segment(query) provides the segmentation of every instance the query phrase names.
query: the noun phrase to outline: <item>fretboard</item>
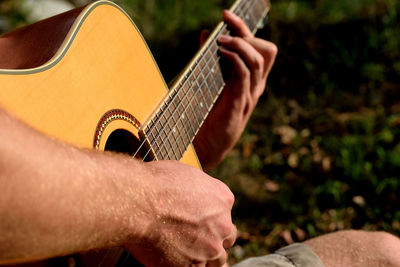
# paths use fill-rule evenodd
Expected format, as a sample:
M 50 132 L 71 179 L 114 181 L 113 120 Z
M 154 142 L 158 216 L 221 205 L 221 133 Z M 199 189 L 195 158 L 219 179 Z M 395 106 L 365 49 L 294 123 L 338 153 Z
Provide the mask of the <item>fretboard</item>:
M 181 75 L 174 84 L 167 95 L 151 118 L 144 127 L 141 132 L 142 137 L 146 138 L 156 159 L 163 160 L 179 160 L 193 140 L 224 87 L 225 83 L 220 64 L 220 58 L 218 54 L 219 46 L 217 42 L 218 38 L 224 34 L 230 34 L 229 28 L 224 23 L 220 23 L 212 33 L 207 41 L 202 48 L 192 60 Z M 256 31 L 258 27 L 263 26 L 262 23 L 269 9 L 269 4 L 268 0 L 239 0 L 230 8 L 235 14 L 242 18 L 252 32 Z

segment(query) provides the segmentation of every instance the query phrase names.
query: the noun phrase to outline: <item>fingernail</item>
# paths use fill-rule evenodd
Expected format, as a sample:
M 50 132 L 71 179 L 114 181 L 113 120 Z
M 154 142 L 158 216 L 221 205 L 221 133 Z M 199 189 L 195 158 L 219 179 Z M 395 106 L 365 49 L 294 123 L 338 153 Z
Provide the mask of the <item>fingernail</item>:
M 227 42 L 231 40 L 232 38 L 231 36 L 227 35 L 221 35 L 218 39 L 218 41 L 223 42 Z

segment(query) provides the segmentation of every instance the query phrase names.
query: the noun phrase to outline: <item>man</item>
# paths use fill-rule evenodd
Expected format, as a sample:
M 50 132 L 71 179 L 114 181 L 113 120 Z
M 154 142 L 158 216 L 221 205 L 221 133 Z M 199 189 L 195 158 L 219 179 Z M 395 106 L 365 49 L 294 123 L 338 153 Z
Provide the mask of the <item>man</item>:
M 162 161 L 145 163 L 120 155 L 80 149 L 50 138 L 23 124 L 5 111 L 0 110 L 0 187 L 2 191 L 0 198 L 0 263 L 15 263 L 36 260 L 111 246 L 122 246 L 129 250 L 135 257 L 147 266 L 225 266 L 227 259 L 226 249 L 233 245 L 236 235 L 230 212 L 235 198 L 228 188 L 221 182 L 196 169 L 174 161 Z M 219 40 L 222 55 L 233 63 L 233 72 L 219 101 L 200 131 L 194 143 L 201 163 L 207 168 L 217 165 L 233 146 L 239 137 L 263 89 L 277 52 L 276 46 L 269 42 L 255 38 L 240 19 L 229 11 L 224 11 L 224 20 L 239 33 L 237 37 L 222 36 Z M 335 263 L 336 249 L 340 238 L 325 236 L 322 242 L 326 247 L 320 245 L 320 239 L 310 241 L 306 245 L 298 245 L 269 256 L 241 263 L 251 267 L 261 262 L 268 264 L 277 259 L 280 265 L 297 261 L 313 265 L 321 264 L 318 258 L 310 248 L 314 249 L 323 261 Z M 347 251 L 341 251 L 343 259 L 353 260 Z M 212 133 L 213 139 L 207 139 L 204 132 Z M 396 243 L 391 236 L 385 236 L 386 240 Z M 376 237 L 364 241 L 377 241 Z M 364 232 L 354 232 L 364 237 Z

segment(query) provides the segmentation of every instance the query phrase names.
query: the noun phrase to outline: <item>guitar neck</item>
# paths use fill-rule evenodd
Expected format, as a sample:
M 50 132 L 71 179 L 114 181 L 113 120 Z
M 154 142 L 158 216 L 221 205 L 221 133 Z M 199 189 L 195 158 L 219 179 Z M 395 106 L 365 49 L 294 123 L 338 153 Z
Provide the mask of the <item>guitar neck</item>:
M 232 34 L 226 24 L 221 22 L 214 30 L 207 41 L 202 48 L 191 61 L 173 85 L 169 93 L 155 112 L 152 117 L 146 124 L 141 132 L 142 138 L 146 138 L 154 153 L 154 157 L 157 159 L 179 160 L 196 135 L 220 94 L 225 84 L 223 75 L 220 64 L 220 59 L 218 52 L 219 47 L 217 41 L 220 36 Z M 258 28 L 263 26 L 264 19 L 269 10 L 270 5 L 268 0 L 237 0 L 230 10 L 242 18 L 252 32 L 254 33 Z

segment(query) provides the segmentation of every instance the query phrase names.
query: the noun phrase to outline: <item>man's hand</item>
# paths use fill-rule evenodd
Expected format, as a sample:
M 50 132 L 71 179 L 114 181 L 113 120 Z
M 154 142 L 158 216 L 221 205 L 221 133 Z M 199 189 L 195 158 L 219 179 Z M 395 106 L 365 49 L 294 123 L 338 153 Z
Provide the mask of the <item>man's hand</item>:
M 152 187 L 147 189 L 143 201 L 148 204 L 149 222 L 143 234 L 145 241 L 137 243 L 134 239 L 127 247 L 137 259 L 147 266 L 223 266 L 227 260 L 225 249 L 232 246 L 236 237 L 236 229 L 231 220 L 231 209 L 235 198 L 228 187 L 218 180 L 211 177 L 197 169 L 174 161 L 161 161 L 151 163 L 146 163 L 151 170 L 152 174 L 146 182 Z
M 197 169 L 174 161 L 164 161 L 145 163 L 123 155 L 80 149 L 50 138 L 29 127 L 0 108 L 0 188 L 4 189 L 0 195 L 0 265 L 27 262 L 107 247 L 124 246 L 131 251 L 134 256 L 148 266 L 223 266 L 227 257 L 225 249 L 233 245 L 236 237 L 236 230 L 231 219 L 231 210 L 234 200 L 233 195 L 227 186 Z
M 201 163 L 204 169 L 209 169 L 220 163 L 238 140 L 259 98 L 263 93 L 268 75 L 274 62 L 277 52 L 277 48 L 273 43 L 254 37 L 243 21 L 237 16 L 229 11 L 224 11 L 223 16 L 225 22 L 236 31 L 237 37 L 221 36 L 218 41 L 221 46 L 220 51 L 221 55 L 234 64 L 231 77 L 228 80 L 220 98 L 201 128 L 194 142 L 194 145 Z

